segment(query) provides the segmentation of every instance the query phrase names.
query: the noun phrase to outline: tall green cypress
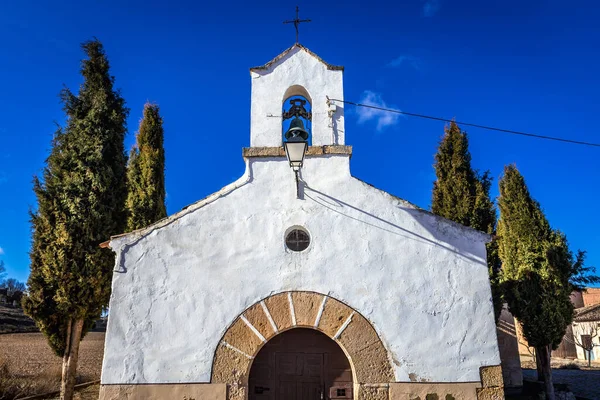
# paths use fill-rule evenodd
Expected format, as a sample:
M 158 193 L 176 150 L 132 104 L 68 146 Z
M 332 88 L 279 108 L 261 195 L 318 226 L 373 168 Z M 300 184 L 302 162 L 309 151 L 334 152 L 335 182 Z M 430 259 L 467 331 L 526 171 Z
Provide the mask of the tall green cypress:
M 131 152 L 127 172 L 127 188 L 128 194 L 126 202 L 126 207 L 128 212 L 127 223 L 127 231 L 142 228 L 166 217 L 165 196 L 165 180 L 164 176 L 165 162 L 165 155 L 163 146 L 164 134 L 162 125 L 163 121 L 159 113 L 159 106 L 148 103 L 144 105 L 143 117 L 140 123 L 135 145 Z
M 37 198 L 37 210 L 31 214 L 32 227 L 31 272 L 28 282 L 28 295 L 23 299 L 24 311 L 34 319 L 56 354 L 63 357 L 63 371 L 61 387 L 61 399 L 72 399 L 80 340 L 108 303 L 115 255 L 108 249 L 99 248 L 99 244 L 113 235 L 124 231 L 125 219 L 124 204 L 126 193 L 126 156 L 123 143 L 126 132 L 126 118 L 129 112 L 119 92 L 113 88 L 114 79 L 109 72 L 109 63 L 101 43 L 97 40 L 82 43 L 82 48 L 88 57 L 82 61 L 81 73 L 84 79 L 77 95 L 65 88 L 61 93 L 67 123 L 55 133 L 50 154 L 47 159 L 42 178 L 34 177 L 34 191 Z
M 436 214 L 459 223 L 490 234 L 494 234 L 496 227 L 496 210 L 490 197 L 491 179 L 488 172 L 480 174 L 472 168 L 467 133 L 461 130 L 454 121 L 445 128 L 445 134 L 440 143 L 435 158 L 436 182 L 435 180 L 432 196 L 432 212 Z M 488 262 L 496 320 L 501 312 L 502 302 L 498 282 L 499 260 L 497 254 L 497 244 L 494 242 L 487 244 Z
M 554 394 L 550 364 L 550 351 L 558 347 L 564 335 L 566 327 L 573 321 L 573 306 L 570 300 L 573 278 L 584 270 L 578 254 L 577 262 L 569 250 L 565 235 L 551 228 L 538 202 L 531 197 L 523 177 L 514 165 L 505 166 L 504 174 L 499 183 L 500 193 L 498 200 L 500 219 L 498 225 L 499 253 L 502 263 L 501 279 L 504 290 L 504 295 L 510 311 L 522 325 L 524 335 L 528 343 L 535 348 L 538 367 L 538 379 L 545 382 L 547 399 L 554 400 Z

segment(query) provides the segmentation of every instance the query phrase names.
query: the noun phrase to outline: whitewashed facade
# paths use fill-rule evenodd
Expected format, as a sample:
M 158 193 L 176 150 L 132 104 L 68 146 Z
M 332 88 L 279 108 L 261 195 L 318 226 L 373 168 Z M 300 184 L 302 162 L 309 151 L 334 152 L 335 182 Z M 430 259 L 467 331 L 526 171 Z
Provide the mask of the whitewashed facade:
M 248 398 L 248 373 L 237 382 L 216 382 L 215 359 L 219 346 L 235 347 L 222 339 L 235 320 L 250 307 L 277 293 L 303 291 L 323 296 L 322 312 L 328 297 L 339 300 L 370 322 L 381 342 L 392 372 L 388 382 L 373 384 L 360 381 L 357 355 L 352 360 L 356 398 L 385 398 L 401 398 L 420 382 L 431 386 L 441 394 L 452 384 L 460 385 L 473 399 L 492 385 L 482 375 L 482 368 L 500 365 L 485 246 L 491 237 L 434 215 L 355 178 L 350 173 L 351 148 L 345 146 L 344 105 L 327 99 L 343 100 L 342 69 L 327 64 L 305 48 L 297 44 L 263 67 L 252 69 L 251 148 L 244 150 L 246 170 L 241 178 L 212 195 L 147 228 L 111 239 L 109 246 L 117 254 L 113 282 L 102 375 L 102 398 L 125 398 L 125 392 L 143 397 L 136 385 L 170 384 L 173 392 L 188 384 L 189 394 L 208 399 Z M 282 151 L 281 103 L 290 95 L 306 96 L 312 107 L 312 147 L 301 171 L 301 194 L 297 199 L 295 177 Z M 288 250 L 284 235 L 293 227 L 301 227 L 310 234 L 311 245 L 301 253 Z M 249 358 L 249 369 L 254 355 L 238 349 L 237 356 Z M 351 352 L 338 337 L 332 336 L 349 356 Z M 253 329 L 249 335 L 257 334 L 263 343 L 267 340 Z M 471 384 L 466 390 L 460 384 Z

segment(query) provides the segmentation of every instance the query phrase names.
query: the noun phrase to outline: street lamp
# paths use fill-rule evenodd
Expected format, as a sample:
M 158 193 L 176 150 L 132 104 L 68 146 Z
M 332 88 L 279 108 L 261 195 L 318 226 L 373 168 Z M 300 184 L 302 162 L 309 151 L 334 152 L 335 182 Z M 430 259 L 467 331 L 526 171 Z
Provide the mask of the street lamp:
M 304 127 L 303 121 L 297 117 L 291 121 L 289 130 L 285 134 L 286 141 L 284 144 L 285 152 L 291 167 L 294 171 L 298 171 L 302 167 L 304 159 L 308 146 L 307 140 L 309 136 Z
M 286 141 L 284 143 L 284 149 L 290 165 L 295 174 L 297 189 L 297 196 L 299 199 L 299 176 L 298 178 L 299 171 L 303 164 L 304 158 L 308 148 L 308 132 L 305 130 L 303 121 L 297 116 L 290 122 L 290 127 L 285 134 Z

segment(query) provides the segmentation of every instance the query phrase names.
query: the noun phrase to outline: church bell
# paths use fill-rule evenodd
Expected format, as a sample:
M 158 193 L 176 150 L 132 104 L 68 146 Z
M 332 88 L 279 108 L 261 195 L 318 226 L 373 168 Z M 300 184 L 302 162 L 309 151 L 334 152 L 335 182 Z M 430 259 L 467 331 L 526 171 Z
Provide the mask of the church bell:
M 285 138 L 289 141 L 291 138 L 293 142 L 294 141 L 299 141 L 300 138 L 303 141 L 307 141 L 309 134 L 305 129 L 303 121 L 297 116 L 291 121 L 289 128 L 285 134 Z

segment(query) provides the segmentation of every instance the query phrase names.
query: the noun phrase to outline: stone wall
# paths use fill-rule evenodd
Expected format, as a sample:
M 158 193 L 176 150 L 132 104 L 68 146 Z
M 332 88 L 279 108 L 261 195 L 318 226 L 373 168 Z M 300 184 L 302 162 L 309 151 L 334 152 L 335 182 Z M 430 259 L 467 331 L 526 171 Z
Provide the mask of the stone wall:
M 120 400 L 124 399 L 131 400 L 147 400 L 151 399 L 158 400 L 225 400 L 226 396 L 226 385 L 222 384 L 167 384 L 163 385 L 155 384 L 156 385 L 149 384 L 147 385 L 101 385 L 99 399 L 102 400 Z
M 389 396 L 389 400 L 504 400 L 504 393 L 502 371 L 500 366 L 481 367 L 480 372 L 481 379 L 480 382 L 450 383 L 412 382 L 402 382 L 390 383 Z
M 516 329 L 515 324 L 515 319 L 505 306 L 502 311 L 497 324 L 497 332 L 501 363 L 504 382 L 504 386 L 509 387 L 519 387 L 523 385 L 523 379 L 519 353 L 519 349 Z
M 598 304 L 600 303 L 600 288 L 588 288 L 582 293 L 583 301 L 583 306 L 588 306 Z

